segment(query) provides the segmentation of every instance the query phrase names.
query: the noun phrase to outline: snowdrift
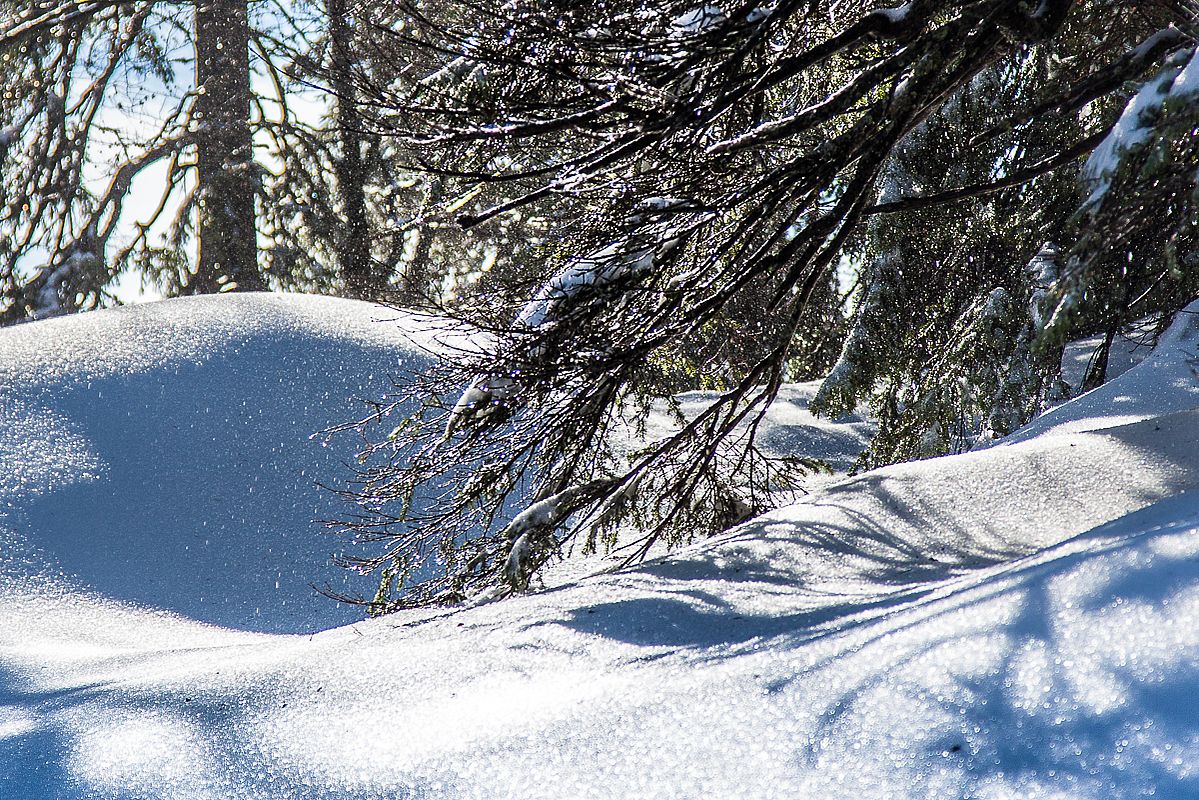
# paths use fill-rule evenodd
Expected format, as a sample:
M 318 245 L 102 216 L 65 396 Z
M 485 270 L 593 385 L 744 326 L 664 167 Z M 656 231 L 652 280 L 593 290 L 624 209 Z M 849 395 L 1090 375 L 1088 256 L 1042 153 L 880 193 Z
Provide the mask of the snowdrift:
M 0 486 L 7 538 L 0 568 L 0 797 L 41 798 L 778 798 L 1179 798 L 1199 796 L 1199 456 L 1199 398 L 1193 362 L 1199 335 L 1186 314 L 1157 353 L 1116 380 L 1064 408 L 1010 442 L 967 455 L 891 467 L 834 484 L 721 538 L 633 569 L 595 576 L 512 601 L 462 610 L 402 614 L 304 635 L 300 612 L 275 632 L 260 619 L 288 619 L 278 604 L 264 606 L 262 584 L 305 571 L 288 526 L 256 529 L 280 548 L 211 565 L 219 613 L 205 617 L 183 566 L 172 566 L 177 582 L 137 596 L 124 559 L 66 563 L 59 537 L 129 538 L 112 546 L 186 564 L 193 543 L 208 506 L 179 502 L 149 525 L 111 525 L 100 511 L 67 507 L 103 498 L 62 492 L 112 478 L 123 439 L 102 431 L 121 404 L 100 406 L 77 398 L 90 379 L 109 392 L 152 373 L 169 403 L 136 407 L 127 428 L 169 429 L 182 397 L 197 392 L 186 368 L 123 357 L 107 372 L 81 355 L 62 363 L 78 324 L 86 339 L 118 341 L 143 313 L 176 330 L 146 352 L 187 350 L 206 365 L 239 348 L 262 370 L 273 340 L 294 356 L 329 345 L 376 352 L 379 370 L 418 357 L 408 334 L 365 322 L 374 312 L 361 305 L 299 298 L 214 298 L 32 325 L 0 333 L 0 365 L 22 358 L 32 367 L 3 373 L 2 452 L 13 476 Z M 268 484 L 261 447 L 217 425 L 202 430 L 216 455 L 196 454 L 216 473 L 238 455 Z M 314 370 L 291 402 L 321 419 L 357 378 Z M 110 484 L 111 508 L 147 508 L 151 471 Z M 263 350 L 222 328 L 255 317 Z M 307 345 L 291 347 L 274 326 L 302 330 Z M 264 488 L 266 515 L 291 496 Z M 214 414 L 236 419 L 223 399 Z M 93 360 L 112 364 L 99 344 Z
M 39 578 L 92 589 L 105 597 L 165 610 L 221 626 L 273 632 L 311 632 L 358 619 L 356 611 L 327 601 L 311 585 L 373 594 L 371 579 L 353 582 L 350 573 L 329 563 L 340 543 L 320 534 L 314 521 L 345 515 L 346 505 L 316 485 L 345 486 L 357 446 L 352 434 L 326 442 L 311 435 L 364 414 L 361 401 L 389 390 L 391 377 L 425 365 L 432 337 L 415 318 L 382 324 L 397 313 L 353 302 L 317 297 L 245 295 L 176 300 L 51 320 L 0 330 L 0 571 L 13 576 L 18 564 Z

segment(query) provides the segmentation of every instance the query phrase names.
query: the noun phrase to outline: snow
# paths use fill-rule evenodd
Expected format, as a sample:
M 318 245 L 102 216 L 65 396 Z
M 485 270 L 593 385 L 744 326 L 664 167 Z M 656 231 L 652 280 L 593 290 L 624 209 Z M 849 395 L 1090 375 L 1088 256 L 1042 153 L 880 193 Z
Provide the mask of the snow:
M 349 301 L 224 295 L 39 322 L 0 332 L 0 440 L 15 475 L 0 486 L 4 546 L 0 556 L 0 798 L 780 798 L 1189 798 L 1199 793 L 1199 425 L 1193 315 L 1186 315 L 1150 358 L 1007 443 L 969 454 L 889 467 L 827 485 L 799 503 L 671 556 L 507 601 L 470 608 L 406 613 L 348 624 L 312 603 L 308 636 L 280 604 L 206 618 L 181 565 L 159 553 L 194 539 L 198 518 L 217 525 L 251 512 L 278 517 L 277 528 L 254 516 L 232 559 L 213 565 L 209 586 L 231 608 L 260 603 L 265 564 L 288 576 L 321 569 L 297 543 L 288 504 L 301 487 L 265 465 L 289 431 L 281 416 L 313 428 L 402 359 L 414 367 L 433 337 L 412 320 L 378 323 L 379 310 Z M 154 491 L 153 480 L 195 459 L 207 480 L 249 485 L 268 502 L 208 504 L 188 480 Z M 775 413 L 793 422 L 778 446 L 800 446 L 810 388 L 794 387 Z M 268 437 L 237 426 L 243 399 L 268 411 L 253 417 Z M 74 547 L 99 539 L 87 562 L 71 561 L 62 539 L 75 528 Z M 161 572 L 174 579 L 150 594 L 121 593 Z M 154 525 L 108 520 L 121 507 L 149 512 Z M 286 452 L 315 471 L 329 465 L 299 444 Z M 224 424 L 201 426 L 200 402 Z M 104 492 L 72 494 L 101 481 Z
M 342 485 L 357 447 L 353 436 L 340 437 L 324 447 L 310 435 L 365 413 L 357 398 L 377 396 L 389 387 L 389 378 L 426 361 L 419 348 L 433 346 L 428 332 L 406 337 L 402 330 L 369 320 L 397 314 L 335 300 L 267 295 L 173 301 L 28 324 L 0 331 L 0 488 L 0 564 L 34 562 L 47 577 L 91 587 L 113 599 L 146 604 L 214 624 L 279 632 L 309 632 L 357 618 L 354 611 L 326 601 L 309 584 L 374 593 L 370 580 L 358 580 L 326 562 L 339 545 L 312 522 L 345 513 L 342 502 L 314 484 Z
M 812 413 L 808 408 L 810 402 L 820 388 L 822 380 L 784 385 L 768 410 L 756 441 L 763 454 L 777 458 L 799 453 L 824 462 L 834 474 L 828 477 L 818 474 L 809 475 L 806 485 L 809 489 L 842 477 L 850 470 L 876 430 L 876 425 L 861 415 L 850 414 L 832 420 Z M 645 437 L 637 436 L 629 443 L 634 447 L 643 447 L 645 440 L 661 439 L 678 431 L 677 418 L 663 405 L 658 405 L 647 420 Z M 721 393 L 713 391 L 694 391 L 675 395 L 674 402 L 676 409 L 686 419 L 692 419 L 717 401 Z
M 1068 403 L 1051 410 L 1008 438 L 1007 442 L 1024 440 L 1050 432 L 1062 433 L 1118 426 L 1199 407 L 1199 328 L 1195 325 L 1199 312 L 1199 303 L 1194 303 L 1179 314 L 1173 325 L 1163 334 L 1157 348 L 1132 367 L 1136 351 L 1116 353 L 1117 366 L 1108 373 L 1118 377 Z
M 908 2 L 898 6 L 879 9 L 875 12 L 884 16 L 891 24 L 898 25 L 903 23 L 911 13 L 913 6 L 913 2 Z
M 746 16 L 746 21 L 750 24 L 757 24 L 767 19 L 773 14 L 777 7 L 775 6 L 767 6 L 765 7 L 756 7 L 750 10 Z
M 1092 191 L 1085 204 L 1090 207 L 1098 206 L 1105 195 L 1125 153 L 1143 146 L 1150 140 L 1159 117 L 1168 102 L 1189 103 L 1199 91 L 1199 51 L 1182 51 L 1175 54 L 1156 77 L 1148 81 L 1131 97 L 1113 128 L 1092 153 L 1084 166 L 1083 173 L 1092 184 Z M 1146 49 L 1153 43 L 1152 39 L 1143 44 L 1139 50 Z
M 639 247 L 630 243 L 612 244 L 587 257 L 573 261 L 545 282 L 519 312 L 514 325 L 531 331 L 559 321 L 562 308 L 569 308 L 569 302 L 587 288 L 601 288 L 630 275 L 637 275 L 650 270 L 658 253 L 672 244 L 673 238 L 664 234 L 663 240 Z
M 675 36 L 693 36 L 702 34 L 721 24 L 726 21 L 727 17 L 721 7 L 711 4 L 706 4 L 692 8 L 675 18 L 670 25 Z
M 614 242 L 587 256 L 573 260 L 543 283 L 516 315 L 512 328 L 522 334 L 536 334 L 539 330 L 570 322 L 580 297 L 591 291 L 602 291 L 620 280 L 645 274 L 652 268 L 656 260 L 676 248 L 687 231 L 685 226 L 660 222 L 645 226 L 645 230 L 625 240 Z M 507 375 L 482 374 L 477 376 L 462 392 L 448 416 L 445 434 L 446 440 L 471 420 L 484 420 L 490 415 L 506 411 L 505 401 L 512 397 L 518 388 L 513 378 Z M 643 211 L 677 211 L 690 205 L 689 201 L 672 198 L 650 198 L 642 207 Z M 543 345 L 535 343 L 529 353 L 535 356 L 543 352 Z

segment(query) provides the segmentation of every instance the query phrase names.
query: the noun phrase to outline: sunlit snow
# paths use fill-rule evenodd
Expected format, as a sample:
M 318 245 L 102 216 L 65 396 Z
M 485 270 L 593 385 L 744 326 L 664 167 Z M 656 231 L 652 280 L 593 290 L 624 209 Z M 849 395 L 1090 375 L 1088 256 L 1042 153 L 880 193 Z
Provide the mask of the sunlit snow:
M 292 470 L 333 470 L 301 432 L 338 418 L 351 395 L 374 391 L 399 361 L 417 367 L 430 337 L 411 321 L 375 322 L 387 312 L 347 301 L 252 296 L 175 301 L 0 330 L 0 449 L 9 475 L 0 490 L 0 798 L 54 798 L 1072 798 L 1193 797 L 1199 793 L 1199 402 L 1193 391 L 1196 330 L 1188 314 L 1153 356 L 1012 441 L 972 453 L 877 470 L 818 489 L 803 502 L 669 557 L 496 604 L 355 621 L 301 598 L 302 575 L 322 576 L 330 542 L 296 520 L 312 511 Z M 191 548 L 205 521 L 224 530 L 226 555 L 206 562 Z M 803 387 L 777 412 L 797 423 L 779 442 L 803 450 Z M 192 571 L 200 571 L 217 610 L 195 600 Z M 254 486 L 254 493 L 205 501 L 202 489 L 219 483 L 221 493 Z M 292 596 L 308 617 L 262 597 Z

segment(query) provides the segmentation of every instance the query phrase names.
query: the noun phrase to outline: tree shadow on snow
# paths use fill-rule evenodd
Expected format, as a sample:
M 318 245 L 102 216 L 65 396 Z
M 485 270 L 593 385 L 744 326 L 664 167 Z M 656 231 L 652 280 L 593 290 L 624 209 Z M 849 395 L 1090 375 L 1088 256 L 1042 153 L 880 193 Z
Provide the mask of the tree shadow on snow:
M 808 747 L 800 756 L 800 768 L 814 772 L 813 790 L 843 788 L 844 774 L 834 774 L 830 766 L 851 762 L 859 748 L 874 762 L 893 766 L 892 779 L 910 787 L 910 796 L 981 796 L 987 791 L 1003 796 L 1039 796 L 1064 791 L 1079 797 L 1193 797 L 1199 794 L 1199 662 L 1195 658 L 1194 609 L 1199 600 L 1199 572 L 1193 556 L 1199 543 L 1193 521 L 1163 527 L 1150 535 L 1104 541 L 1102 529 L 1061 550 L 1060 556 L 1003 572 L 997 579 L 905 610 L 846 638 L 846 647 L 813 666 L 776 681 L 776 690 L 815 698 L 829 681 L 823 670 L 850 677 L 839 691 L 824 697 Z M 1147 522 L 1170 508 L 1140 511 Z
M 100 688 L 96 685 L 59 690 L 38 692 L 18 689 L 25 682 L 10 670 L 0 666 L 0 797 L 33 800 L 44 798 L 70 798 L 75 783 L 64 759 L 69 749 L 69 741 L 62 730 L 45 723 L 44 712 L 48 707 L 68 707 L 93 694 Z
M 260 721 L 288 704 L 289 695 L 263 679 L 241 687 L 241 692 L 159 692 L 114 684 L 95 684 L 51 690 L 21 690 L 22 682 L 0 667 L 0 797 L 24 800 L 91 800 L 95 798 L 258 797 L 302 797 L 306 800 L 397 800 L 429 796 L 419 778 L 382 787 L 324 777 L 309 764 L 288 764 L 262 750 Z M 33 723 L 7 731 L 4 722 L 20 713 Z

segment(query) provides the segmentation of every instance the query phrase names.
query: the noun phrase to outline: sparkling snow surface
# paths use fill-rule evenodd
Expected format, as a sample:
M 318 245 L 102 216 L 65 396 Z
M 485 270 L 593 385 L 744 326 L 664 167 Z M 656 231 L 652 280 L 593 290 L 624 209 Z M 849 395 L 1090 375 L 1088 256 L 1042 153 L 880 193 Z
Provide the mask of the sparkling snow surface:
M 24 325 L 0 331 L 0 570 L 11 575 L 13 562 L 35 565 L 38 575 L 96 590 L 99 594 L 230 627 L 273 632 L 312 632 L 357 619 L 356 611 L 328 602 L 310 584 L 372 593 L 370 579 L 350 584 L 350 573 L 328 563 L 339 544 L 312 523 L 345 513 L 344 503 L 315 484 L 343 485 L 357 446 L 352 434 L 323 443 L 311 434 L 364 413 L 360 399 L 388 390 L 390 377 L 426 363 L 430 336 L 408 319 L 409 337 L 395 325 L 372 321 L 397 317 L 397 312 L 334 299 L 244 295 L 157 303 Z
M 210 506 L 177 502 L 156 527 L 109 524 L 97 494 L 71 495 L 71 488 L 113 479 L 120 439 L 98 435 L 122 406 L 77 401 L 78 387 L 106 381 L 104 398 L 132 404 L 158 379 L 171 402 L 134 405 L 132 429 L 163 431 L 187 417 L 173 391 L 197 391 L 184 364 L 237 364 L 239 348 L 261 374 L 272 341 L 288 356 L 358 347 L 393 362 L 414 352 L 370 307 L 329 300 L 258 297 L 181 301 L 0 331 L 4 461 L 19 478 L 0 485 L 8 520 L 0 577 L 0 798 L 841 798 L 1187 798 L 1199 795 L 1199 499 L 1199 399 L 1192 394 L 1195 329 L 1181 328 L 1146 362 L 1056 413 L 1069 424 L 975 453 L 882 469 L 829 486 L 803 502 L 671 557 L 511 601 L 462 610 L 394 615 L 305 636 L 266 633 L 265 619 L 295 620 L 277 604 L 252 617 L 204 620 L 184 598 L 192 589 L 159 549 L 191 539 Z M 297 562 L 296 551 L 254 552 L 271 530 L 264 524 L 212 576 L 231 607 L 258 593 L 254 563 L 288 574 L 321 565 Z M 103 560 L 88 572 L 65 556 L 54 514 L 32 512 L 29 498 L 48 498 L 85 533 L 152 563 Z M 314 362 L 303 381 L 261 376 L 278 414 L 345 392 L 353 381 Z M 258 466 L 271 448 L 216 426 L 208 470 L 236 454 Z M 141 598 L 116 591 L 157 567 L 180 581 Z M 141 356 L 110 357 L 109 347 L 146 327 L 163 333 Z M 111 507 L 146 508 L 146 486 L 113 482 Z M 241 397 L 209 386 L 209 408 L 226 420 L 238 418 Z M 177 438 L 141 458 L 179 462 Z M 256 494 L 281 474 L 264 471 Z

